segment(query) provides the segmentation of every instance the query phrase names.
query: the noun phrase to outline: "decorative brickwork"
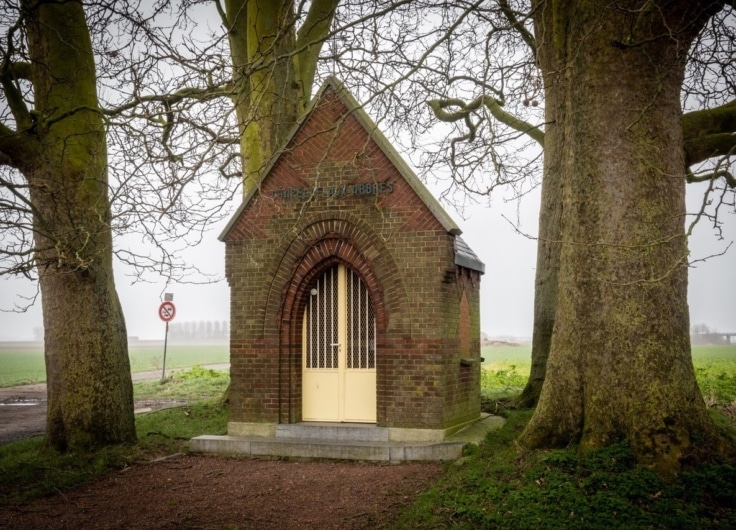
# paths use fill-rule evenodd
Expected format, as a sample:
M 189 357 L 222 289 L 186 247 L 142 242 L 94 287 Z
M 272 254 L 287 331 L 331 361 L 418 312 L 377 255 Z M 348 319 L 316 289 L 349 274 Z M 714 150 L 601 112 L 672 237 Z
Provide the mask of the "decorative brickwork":
M 482 266 L 465 246 L 465 260 L 458 260 L 458 228 L 408 169 L 349 94 L 333 79 L 322 88 L 316 102 L 282 151 L 275 157 L 256 189 L 246 199 L 220 238 L 226 243 L 226 273 L 231 289 L 231 421 L 247 423 L 288 423 L 301 421 L 302 393 L 302 326 L 307 299 L 316 279 L 336 263 L 344 264 L 363 280 L 375 316 L 376 386 L 376 421 L 382 426 L 412 429 L 447 429 L 480 416 L 480 368 L 479 285 Z

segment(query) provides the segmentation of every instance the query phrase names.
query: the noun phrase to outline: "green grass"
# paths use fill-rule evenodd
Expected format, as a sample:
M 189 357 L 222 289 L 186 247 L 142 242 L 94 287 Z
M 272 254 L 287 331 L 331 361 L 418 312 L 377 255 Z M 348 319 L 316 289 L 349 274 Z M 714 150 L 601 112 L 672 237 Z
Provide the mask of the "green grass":
M 492 401 L 506 399 L 519 394 L 525 386 L 531 367 L 531 345 L 503 346 L 484 347 L 481 354 L 484 359 L 481 383 L 481 390 L 484 401 Z M 736 345 L 728 346 L 694 346 L 692 351 L 696 377 L 708 405 L 725 405 L 736 401 Z
M 0 387 L 27 384 L 45 381 L 45 369 L 43 353 L 36 351 L 25 351 L 0 349 Z
M 507 399 L 517 395 L 521 392 L 525 385 L 531 369 L 531 343 L 517 346 L 487 346 L 482 348 L 481 355 L 484 359 L 481 375 L 481 393 L 483 402 L 487 404 L 494 401 Z
M 697 345 L 692 347 L 692 351 L 694 362 L 698 362 L 706 360 L 717 360 L 732 361 L 736 360 L 736 344 L 725 346 L 703 345 Z
M 134 382 L 134 399 L 147 399 L 156 398 L 160 399 L 175 398 L 185 398 L 193 400 L 203 400 L 216 398 L 223 395 L 228 386 L 230 379 L 229 372 L 204 368 L 199 365 L 195 365 L 190 370 L 177 372 L 162 381 L 160 379 Z
M 20 385 L 45 381 L 45 369 L 42 345 L 38 343 L 0 343 L 0 387 Z M 229 363 L 229 345 L 225 343 L 194 343 L 176 343 L 167 345 L 166 368 L 182 368 L 196 365 Z M 140 341 L 129 344 L 129 355 L 132 372 L 161 370 L 163 366 L 163 341 Z
M 496 362 L 506 362 L 519 364 L 525 362 L 530 363 L 531 359 L 531 344 L 524 344 L 517 346 L 486 346 L 482 347 L 481 356 L 485 358 L 484 365 L 492 364 Z M 706 360 L 713 360 L 736 361 L 736 344 L 725 346 L 697 345 L 692 347 L 692 351 L 693 359 L 695 363 Z
M 229 353 L 229 344 L 225 342 L 217 344 L 180 343 L 176 344 L 169 344 L 167 348 L 166 363 L 167 368 L 179 368 L 197 365 L 226 363 L 230 362 Z M 129 354 L 132 372 L 137 372 L 162 369 L 163 357 L 163 343 L 145 342 L 133 343 L 129 346 Z
M 523 363 L 530 363 L 531 359 L 531 344 L 525 344 L 517 346 L 485 346 L 481 348 L 481 355 L 484 359 L 484 365 L 491 365 L 498 362 Z
M 517 446 L 516 439 L 531 416 L 531 411 L 510 412 L 504 428 L 490 434 L 483 444 L 459 464 L 451 467 L 440 481 L 405 512 L 397 527 L 408 529 L 480 528 L 499 529 L 542 529 L 683 528 L 736 528 L 736 462 L 723 460 L 709 462 L 683 471 L 673 482 L 667 483 L 645 468 L 637 466 L 634 457 L 625 444 L 620 444 L 582 456 L 577 456 L 575 447 L 553 451 L 528 451 Z
M 96 479 L 116 469 L 122 469 L 136 462 L 149 461 L 158 457 L 184 451 L 190 438 L 202 434 L 225 434 L 228 418 L 227 409 L 217 400 L 199 402 L 188 406 L 168 409 L 136 416 L 137 445 L 124 445 L 109 447 L 91 454 L 62 454 L 43 448 L 42 439 L 36 438 L 0 446 L 0 505 L 13 505 L 34 498 L 58 492 Z

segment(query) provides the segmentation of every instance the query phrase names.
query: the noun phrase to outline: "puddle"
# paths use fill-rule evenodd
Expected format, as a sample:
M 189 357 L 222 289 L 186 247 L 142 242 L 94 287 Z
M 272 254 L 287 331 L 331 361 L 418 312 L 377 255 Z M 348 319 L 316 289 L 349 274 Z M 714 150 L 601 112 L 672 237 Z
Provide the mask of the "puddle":
M 30 406 L 39 405 L 42 401 L 38 401 L 34 400 L 35 401 L 22 401 L 4 402 L 0 402 L 0 406 Z

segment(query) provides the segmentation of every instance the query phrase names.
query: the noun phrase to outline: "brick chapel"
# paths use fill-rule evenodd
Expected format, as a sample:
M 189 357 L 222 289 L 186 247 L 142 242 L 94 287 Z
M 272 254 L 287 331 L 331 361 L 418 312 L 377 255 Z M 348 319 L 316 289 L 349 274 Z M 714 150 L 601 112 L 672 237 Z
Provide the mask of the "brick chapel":
M 219 238 L 226 244 L 226 274 L 231 290 L 231 381 L 229 434 L 235 436 L 273 436 L 277 424 L 305 422 L 355 422 L 387 427 L 394 440 L 440 440 L 480 417 L 480 344 L 479 283 L 485 266 L 460 237 L 461 231 L 395 150 L 357 102 L 334 77 L 326 81 L 283 147 L 273 158 Z

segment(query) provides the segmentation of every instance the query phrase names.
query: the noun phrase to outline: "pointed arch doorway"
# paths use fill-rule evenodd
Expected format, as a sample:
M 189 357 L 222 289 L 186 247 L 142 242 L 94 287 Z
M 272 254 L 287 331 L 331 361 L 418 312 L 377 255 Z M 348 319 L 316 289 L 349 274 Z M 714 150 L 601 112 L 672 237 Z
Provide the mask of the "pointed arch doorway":
M 376 326 L 374 312 L 366 286 L 357 273 L 342 264 L 336 264 L 319 276 L 309 291 L 303 319 L 302 344 L 302 420 L 307 421 L 361 422 L 376 423 Z

